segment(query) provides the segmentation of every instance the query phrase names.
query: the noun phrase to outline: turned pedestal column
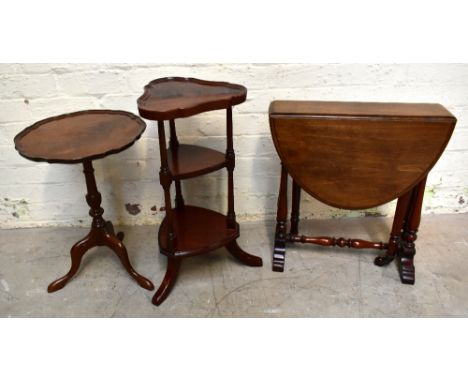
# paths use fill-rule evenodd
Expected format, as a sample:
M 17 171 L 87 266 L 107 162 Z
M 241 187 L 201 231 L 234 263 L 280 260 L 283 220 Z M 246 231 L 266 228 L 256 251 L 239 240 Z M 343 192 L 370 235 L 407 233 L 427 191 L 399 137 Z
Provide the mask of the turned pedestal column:
M 88 234 L 71 248 L 71 267 L 68 273 L 50 284 L 48 288 L 49 293 L 63 288 L 78 271 L 84 254 L 90 249 L 97 246 L 107 246 L 116 254 L 124 267 L 133 279 L 142 287 L 149 290 L 154 290 L 153 283 L 135 271 L 130 262 L 126 248 L 122 242 L 124 233 L 115 233 L 111 222 L 104 220 L 103 215 L 104 210 L 101 206 L 101 195 L 97 188 L 92 161 L 121 151 L 132 145 L 141 135 L 145 129 L 146 125 L 143 120 L 133 114 L 121 111 L 103 110 L 88 110 L 75 113 L 61 115 L 43 120 L 25 129 L 15 137 L 15 146 L 19 153 L 26 158 L 35 161 L 45 161 L 51 163 L 82 164 L 87 188 L 86 200 L 90 208 L 89 213 L 92 218 L 91 228 Z

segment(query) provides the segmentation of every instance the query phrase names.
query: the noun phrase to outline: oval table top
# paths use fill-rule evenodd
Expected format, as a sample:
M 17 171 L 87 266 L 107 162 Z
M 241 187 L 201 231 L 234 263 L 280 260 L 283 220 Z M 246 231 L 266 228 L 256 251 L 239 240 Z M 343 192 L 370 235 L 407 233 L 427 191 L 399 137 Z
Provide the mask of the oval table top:
M 25 129 L 14 138 L 15 147 L 22 156 L 34 161 L 44 161 L 52 163 L 76 163 L 99 158 L 122 151 L 130 146 L 139 138 L 146 128 L 146 123 L 139 117 L 129 112 L 110 110 L 87 110 L 56 116 L 42 120 Z
M 247 90 L 244 86 L 225 82 L 220 82 L 206 81 L 193 78 L 171 77 L 167 77 L 154 80 L 145 86 L 143 95 L 138 98 L 137 102 L 140 116 L 152 120 L 167 120 L 188 117 L 199 113 L 213 110 L 224 109 L 244 102 L 246 98 Z
M 397 198 L 407 192 L 426 176 L 442 154 L 450 138 L 456 123 L 455 117 L 442 106 L 438 104 L 381 103 L 303 101 L 274 101 L 270 106 L 270 127 L 275 146 L 281 160 L 288 172 L 303 189 L 317 199 L 331 206 L 346 209 L 364 209 L 378 206 Z

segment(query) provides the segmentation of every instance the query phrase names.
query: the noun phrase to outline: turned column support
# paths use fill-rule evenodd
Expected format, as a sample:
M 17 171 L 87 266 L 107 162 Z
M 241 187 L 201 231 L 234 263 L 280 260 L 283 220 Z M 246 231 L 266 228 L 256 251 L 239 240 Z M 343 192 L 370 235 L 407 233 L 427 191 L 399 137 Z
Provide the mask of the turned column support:
M 415 241 L 416 241 L 421 218 L 421 213 L 425 188 L 427 177 L 425 177 L 414 189 L 410 208 L 408 209 L 408 213 L 403 230 L 402 237 L 401 248 L 398 254 L 398 267 L 401 281 L 405 284 L 415 284 L 415 274 L 414 257 L 416 253 Z
M 169 145 L 173 153 L 177 153 L 176 152 L 179 146 L 179 142 L 177 136 L 175 122 L 172 118 L 169 122 L 170 124 L 170 138 Z M 181 186 L 181 182 L 179 179 L 175 179 L 175 187 L 176 193 L 175 200 L 175 205 L 177 209 L 182 209 L 185 204 L 182 194 Z M 174 157 L 177 158 L 177 156 Z
M 86 200 L 90 208 L 89 215 L 93 218 L 90 232 L 73 246 L 71 250 L 71 268 L 67 274 L 51 283 L 48 288 L 49 293 L 57 291 L 64 287 L 78 271 L 83 257 L 88 250 L 97 246 L 107 246 L 116 254 L 124 267 L 133 279 L 142 287 L 149 290 L 155 289 L 152 282 L 135 271 L 130 262 L 127 251 L 122 241 L 123 237 L 122 233 L 115 234 L 113 224 L 109 221 L 105 221 L 103 217 L 104 210 L 101 206 L 101 195 L 98 190 L 95 179 L 93 166 L 90 160 L 83 161 L 83 171 L 85 175 L 87 190 Z
M 300 201 L 301 189 L 297 182 L 293 179 L 292 186 L 292 206 L 291 215 L 290 222 L 291 220 L 290 231 L 290 235 L 297 235 L 298 233 L 299 216 L 300 206 Z
M 227 138 L 226 161 L 226 165 L 228 173 L 228 205 L 227 220 L 229 228 L 236 228 L 236 218 L 234 206 L 234 190 L 233 173 L 235 166 L 235 153 L 233 147 L 233 131 L 232 112 L 232 108 L 230 107 L 226 109 L 227 127 Z
M 163 188 L 164 192 L 165 206 L 166 214 L 166 218 L 168 223 L 168 227 L 169 250 L 172 251 L 174 250 L 174 241 L 176 240 L 174 232 L 173 210 L 172 209 L 170 193 L 170 187 L 173 180 L 172 175 L 169 169 L 167 155 L 166 139 L 165 132 L 164 121 L 158 121 L 158 130 L 161 164 L 159 176 L 160 178 L 160 183 Z

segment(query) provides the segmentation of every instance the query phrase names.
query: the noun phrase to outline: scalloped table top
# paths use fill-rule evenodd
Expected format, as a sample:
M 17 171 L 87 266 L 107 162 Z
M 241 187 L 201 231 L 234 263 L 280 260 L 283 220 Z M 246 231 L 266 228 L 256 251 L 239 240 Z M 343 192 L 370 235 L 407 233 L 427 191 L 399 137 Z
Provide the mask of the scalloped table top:
M 42 120 L 25 129 L 14 138 L 15 147 L 22 156 L 34 161 L 46 161 L 52 163 L 76 163 L 104 157 L 110 154 L 117 153 L 132 145 L 139 138 L 146 128 L 146 123 L 136 115 L 124 111 L 104 110 L 88 110 L 56 116 Z
M 244 102 L 246 98 L 247 90 L 244 86 L 223 82 L 218 82 L 206 81 L 193 78 L 171 77 L 155 79 L 145 86 L 143 95 L 137 101 L 140 115 L 145 118 L 152 120 L 165 120 L 188 117 L 203 112 L 213 110 L 224 109 Z

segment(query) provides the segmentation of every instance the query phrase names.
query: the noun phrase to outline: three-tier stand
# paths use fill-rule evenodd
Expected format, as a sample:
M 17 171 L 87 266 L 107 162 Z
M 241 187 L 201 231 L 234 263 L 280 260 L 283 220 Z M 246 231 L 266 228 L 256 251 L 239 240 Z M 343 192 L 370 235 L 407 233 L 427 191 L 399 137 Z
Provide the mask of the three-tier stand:
M 239 226 L 237 222 L 234 207 L 234 196 L 233 173 L 235 165 L 235 156 L 233 145 L 232 107 L 245 101 L 247 90 L 243 86 L 229 83 L 205 81 L 192 78 L 169 77 L 155 80 L 145 86 L 143 95 L 138 99 L 139 114 L 144 118 L 157 121 L 161 162 L 160 173 L 160 182 L 164 190 L 165 206 L 166 215 L 160 226 L 158 237 L 160 252 L 168 258 L 166 275 L 152 300 L 153 304 L 160 305 L 168 296 L 176 280 L 181 262 L 184 257 L 199 255 L 224 246 L 235 257 L 244 264 L 251 266 L 262 266 L 262 259 L 247 253 L 240 248 L 236 241 L 239 236 Z M 227 148 L 225 153 L 195 145 L 179 144 L 176 132 L 175 120 L 192 116 L 203 112 L 226 109 L 227 127 Z M 228 210 L 226 215 L 207 209 L 194 206 L 185 205 L 181 188 L 181 180 L 200 176 L 226 167 L 228 174 Z M 169 148 L 167 148 L 164 121 L 169 121 L 170 133 Z M 175 208 L 172 208 L 170 190 L 173 181 L 175 185 Z

